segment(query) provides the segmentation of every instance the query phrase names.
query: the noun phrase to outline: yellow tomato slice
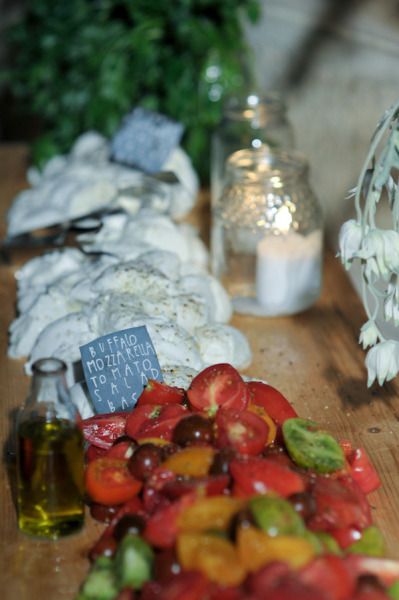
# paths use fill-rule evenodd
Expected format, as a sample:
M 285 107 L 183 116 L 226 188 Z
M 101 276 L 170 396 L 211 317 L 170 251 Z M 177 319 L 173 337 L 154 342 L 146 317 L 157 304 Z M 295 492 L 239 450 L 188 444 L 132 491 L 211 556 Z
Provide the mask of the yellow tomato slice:
M 272 537 L 254 527 L 243 527 L 238 530 L 237 539 L 237 544 L 239 556 L 244 568 L 250 571 L 256 571 L 267 564 L 274 561 L 284 561 L 294 568 L 299 568 L 305 565 L 314 557 L 315 553 L 314 548 L 310 542 L 304 538 L 288 535 Z
M 141 438 L 137 440 L 137 444 L 141 445 L 148 443 L 151 443 L 158 446 L 164 446 L 169 444 L 170 442 L 169 441 L 162 438 L 154 437 L 150 437 L 146 438 Z
M 260 417 L 265 421 L 268 426 L 269 430 L 266 445 L 272 444 L 275 440 L 277 433 L 277 427 L 273 420 L 262 406 L 254 404 L 250 401 L 248 405 L 247 409 Z
M 176 547 L 178 560 L 184 570 L 198 570 L 212 581 L 224 586 L 233 586 L 240 585 L 246 576 L 246 571 L 239 559 L 236 549 L 232 543 L 227 540 L 214 535 L 194 533 L 182 533 L 178 535 Z
M 194 504 L 186 509 L 179 517 L 177 522 L 179 531 L 185 531 L 198 532 L 212 529 L 223 530 L 227 528 L 233 516 L 246 505 L 246 500 L 227 496 L 213 496 L 198 499 Z
M 206 476 L 212 463 L 215 451 L 213 448 L 209 447 L 196 446 L 198 447 L 189 447 L 177 452 L 169 457 L 162 463 L 162 467 L 171 471 L 179 475 L 194 477 L 201 477 Z

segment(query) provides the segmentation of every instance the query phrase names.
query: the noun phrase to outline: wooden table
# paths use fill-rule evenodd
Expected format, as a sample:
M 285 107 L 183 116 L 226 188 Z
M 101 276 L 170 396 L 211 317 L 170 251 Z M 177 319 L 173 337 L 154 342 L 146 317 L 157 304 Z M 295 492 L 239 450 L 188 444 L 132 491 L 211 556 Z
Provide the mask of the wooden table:
M 251 367 L 245 371 L 248 375 L 265 378 L 289 398 L 301 416 L 312 417 L 340 438 L 348 438 L 353 442 L 366 448 L 380 474 L 384 486 L 370 496 L 375 523 L 381 528 L 386 538 L 388 555 L 399 560 L 399 478 L 398 471 L 399 453 L 397 448 L 399 436 L 399 387 L 397 382 L 367 390 L 363 352 L 357 343 L 359 328 L 365 319 L 363 309 L 337 259 L 327 253 L 322 297 L 312 309 L 295 317 L 267 319 L 239 316 L 234 317 L 233 324 L 248 335 L 254 357 Z M 23 372 L 23 362 L 6 358 L 8 325 L 14 316 L 15 287 L 13 275 L 17 266 L 31 254 L 14 253 L 12 264 L 1 267 L 0 290 L 1 313 L 0 346 L 0 379 L 2 406 L 0 425 L 4 456 L 0 487 L 1 501 L 0 507 L 1 515 L 0 533 L 2 561 L 0 589 L 3 600 L 56 600 L 73 598 L 88 566 L 84 555 L 102 528 L 87 518 L 86 528 L 80 534 L 55 543 L 32 540 L 18 533 L 12 496 L 13 481 L 12 462 L 7 452 L 10 448 L 12 425 L 15 410 L 25 398 L 29 383 Z M 0 221 L 16 192 L 26 186 L 27 153 L 24 146 L 0 146 Z M 192 220 L 205 222 L 206 210 L 202 204 L 193 214 Z

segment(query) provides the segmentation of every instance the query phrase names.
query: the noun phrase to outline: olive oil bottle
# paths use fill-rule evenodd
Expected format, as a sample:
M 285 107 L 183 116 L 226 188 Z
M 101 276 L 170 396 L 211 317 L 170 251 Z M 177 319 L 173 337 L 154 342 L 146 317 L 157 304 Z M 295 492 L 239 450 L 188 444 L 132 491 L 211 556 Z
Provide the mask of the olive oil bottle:
M 20 530 L 29 535 L 55 539 L 78 530 L 83 525 L 84 517 L 83 488 L 83 439 L 77 424 L 79 414 L 70 399 L 65 380 L 66 365 L 57 358 L 45 358 L 34 363 L 31 392 L 26 403 L 19 412 L 17 423 L 17 486 L 18 522 Z

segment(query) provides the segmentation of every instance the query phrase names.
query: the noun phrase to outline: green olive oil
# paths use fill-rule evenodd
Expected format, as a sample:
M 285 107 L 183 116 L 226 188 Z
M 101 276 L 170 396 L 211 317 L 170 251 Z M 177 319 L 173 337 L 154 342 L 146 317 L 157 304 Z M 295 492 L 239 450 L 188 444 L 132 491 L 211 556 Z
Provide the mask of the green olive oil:
M 63 419 L 56 419 L 48 421 L 43 417 L 38 417 L 19 424 L 18 433 L 18 524 L 21 531 L 30 535 L 55 539 L 80 529 L 84 521 L 83 484 L 83 441 L 81 433 L 75 424 Z

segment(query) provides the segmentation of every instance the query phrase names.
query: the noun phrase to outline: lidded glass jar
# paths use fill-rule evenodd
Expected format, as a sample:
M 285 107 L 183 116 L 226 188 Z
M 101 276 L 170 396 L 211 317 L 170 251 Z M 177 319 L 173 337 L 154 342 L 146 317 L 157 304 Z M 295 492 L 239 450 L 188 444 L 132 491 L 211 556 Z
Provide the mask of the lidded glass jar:
M 79 414 L 70 398 L 65 379 L 66 366 L 64 362 L 56 358 L 44 358 L 35 362 L 32 367 L 33 375 L 30 394 L 25 404 L 21 407 L 17 419 L 17 484 L 18 524 L 21 531 L 30 535 L 55 539 L 80 529 L 84 521 L 83 480 L 83 438 L 78 426 Z
M 279 95 L 275 94 L 260 95 L 256 92 L 230 98 L 224 108 L 222 118 L 212 137 L 211 178 L 211 190 L 212 206 L 216 204 L 223 188 L 226 163 L 227 158 L 234 152 L 241 149 L 257 149 L 266 144 L 270 149 L 277 150 L 285 149 L 292 150 L 294 146 L 294 137 L 292 128 L 287 118 L 285 105 Z
M 309 185 L 307 162 L 297 153 L 272 152 L 262 148 L 258 150 L 240 150 L 229 157 L 226 168 L 226 183 L 218 203 L 212 214 L 211 251 L 212 271 L 231 295 L 235 311 L 239 313 L 267 316 L 294 314 L 311 306 L 319 296 L 321 287 L 322 251 L 322 214 L 318 202 Z

